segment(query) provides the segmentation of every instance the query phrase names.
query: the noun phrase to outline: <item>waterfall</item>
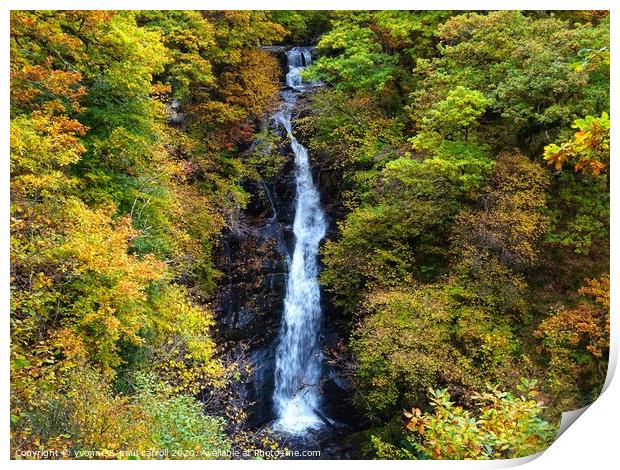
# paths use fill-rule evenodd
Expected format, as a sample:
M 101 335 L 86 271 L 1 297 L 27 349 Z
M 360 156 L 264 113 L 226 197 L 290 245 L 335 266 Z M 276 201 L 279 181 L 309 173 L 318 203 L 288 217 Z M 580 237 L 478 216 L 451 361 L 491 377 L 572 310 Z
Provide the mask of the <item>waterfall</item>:
M 295 214 L 293 228 L 295 239 L 294 252 L 289 264 L 282 324 L 276 353 L 274 403 L 276 418 L 274 428 L 286 432 L 296 434 L 315 428 L 319 428 L 322 424 L 315 411 L 320 408 L 321 402 L 318 386 L 322 368 L 319 344 L 321 320 L 320 292 L 317 277 L 318 273 L 317 258 L 319 244 L 325 234 L 326 226 L 324 214 L 320 204 L 320 196 L 313 179 L 307 149 L 297 141 L 292 131 L 292 113 L 298 97 L 308 85 L 304 84 L 300 72 L 312 61 L 309 49 L 298 47 L 287 52 L 288 71 L 285 82 L 291 89 L 282 92 L 284 104 L 281 110 L 274 115 L 274 120 L 286 130 L 294 156 L 296 189 Z

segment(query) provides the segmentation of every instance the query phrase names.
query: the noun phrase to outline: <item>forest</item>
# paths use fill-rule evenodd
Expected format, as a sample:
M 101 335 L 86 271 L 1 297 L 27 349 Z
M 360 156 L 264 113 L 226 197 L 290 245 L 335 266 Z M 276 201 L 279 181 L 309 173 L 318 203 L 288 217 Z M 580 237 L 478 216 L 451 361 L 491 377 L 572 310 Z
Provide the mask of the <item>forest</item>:
M 547 448 L 555 439 L 561 413 L 594 402 L 608 373 L 610 299 L 610 17 L 608 11 L 52 11 L 35 10 L 10 12 L 11 459 L 283 458 L 296 449 L 320 449 L 322 458 L 393 459 L 501 459 L 527 456 Z M 297 237 L 295 174 L 291 148 L 297 157 L 300 144 L 306 149 L 327 229 L 317 251 L 322 318 L 317 331 L 321 377 L 317 385 L 321 429 L 304 440 L 273 428 L 278 335 L 290 286 L 288 254 Z M 304 47 L 312 57 L 295 69 L 307 84 L 291 103 L 292 129 L 288 134 L 273 122 L 288 87 L 287 58 L 292 47 Z

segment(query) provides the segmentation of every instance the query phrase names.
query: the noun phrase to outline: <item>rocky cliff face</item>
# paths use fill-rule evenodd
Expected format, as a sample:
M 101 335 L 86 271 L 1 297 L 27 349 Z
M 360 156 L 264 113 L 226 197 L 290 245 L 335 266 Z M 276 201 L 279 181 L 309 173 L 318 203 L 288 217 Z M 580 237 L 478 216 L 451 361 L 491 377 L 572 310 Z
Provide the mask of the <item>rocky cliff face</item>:
M 252 196 L 247 208 L 241 211 L 236 229 L 227 231 L 223 234 L 221 248 L 216 265 L 225 274 L 215 302 L 219 334 L 230 347 L 240 348 L 252 367 L 252 376 L 248 377 L 242 391 L 244 398 L 255 403 L 249 413 L 251 424 L 260 425 L 271 419 L 275 349 L 282 314 L 287 269 L 286 260 L 289 255 L 292 238 L 293 207 L 295 194 L 292 163 L 288 160 L 278 176 L 261 181 L 249 180 L 244 183 L 244 189 Z

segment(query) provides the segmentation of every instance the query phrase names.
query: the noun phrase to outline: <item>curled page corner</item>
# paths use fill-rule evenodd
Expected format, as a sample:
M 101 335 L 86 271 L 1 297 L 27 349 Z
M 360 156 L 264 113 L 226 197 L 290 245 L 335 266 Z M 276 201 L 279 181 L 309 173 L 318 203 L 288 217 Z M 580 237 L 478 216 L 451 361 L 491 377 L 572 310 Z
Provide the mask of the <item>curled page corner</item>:
M 500 460 L 492 460 L 491 462 L 496 463 L 495 468 L 511 468 L 527 464 L 535 460 L 542 455 L 545 451 L 544 450 L 527 456 L 516 458 Z
M 591 403 L 583 407 L 575 410 L 566 411 L 562 413 L 559 429 L 556 435 L 556 440 L 590 407 L 592 403 Z M 608 364 L 606 378 L 600 393 L 593 402 L 608 389 L 615 372 L 617 364 L 618 352 L 617 344 L 611 342 L 610 347 Z
M 591 406 L 590 404 L 581 408 L 564 412 L 562 414 L 560 423 L 554 442 Z M 514 467 L 526 464 L 533 461 L 542 455 L 547 449 L 541 451 L 527 456 L 513 459 L 499 460 L 494 461 L 499 464 L 496 468 L 503 468 Z M 608 373 L 608 378 L 611 376 Z M 608 381 L 606 381 L 607 386 Z
M 611 341 L 610 337 L 610 343 L 608 363 L 606 378 L 599 396 L 605 392 L 609 386 L 610 383 L 613 378 L 616 369 L 618 357 L 618 341 Z M 617 334 L 617 326 L 615 329 Z
M 588 405 L 581 408 L 574 410 L 567 411 L 562 413 L 560 425 L 556 436 L 556 440 L 590 407 L 590 405 Z

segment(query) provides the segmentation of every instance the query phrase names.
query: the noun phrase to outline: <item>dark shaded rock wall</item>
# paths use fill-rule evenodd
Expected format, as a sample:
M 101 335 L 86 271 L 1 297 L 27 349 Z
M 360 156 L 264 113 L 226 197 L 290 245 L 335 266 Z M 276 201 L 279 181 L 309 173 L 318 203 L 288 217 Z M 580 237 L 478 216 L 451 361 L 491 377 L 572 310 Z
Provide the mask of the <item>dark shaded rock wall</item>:
M 262 181 L 249 180 L 244 183 L 244 189 L 251 194 L 251 199 L 245 210 L 241 211 L 236 229 L 226 231 L 223 235 L 217 266 L 224 274 L 215 302 L 219 337 L 229 347 L 241 348 L 252 369 L 251 376 L 246 378 L 241 394 L 249 401 L 254 403 L 249 412 L 249 425 L 260 426 L 272 418 L 272 398 L 274 382 L 275 349 L 281 322 L 286 283 L 287 261 L 293 242 L 292 228 L 295 192 L 292 160 L 288 159 L 278 177 Z

